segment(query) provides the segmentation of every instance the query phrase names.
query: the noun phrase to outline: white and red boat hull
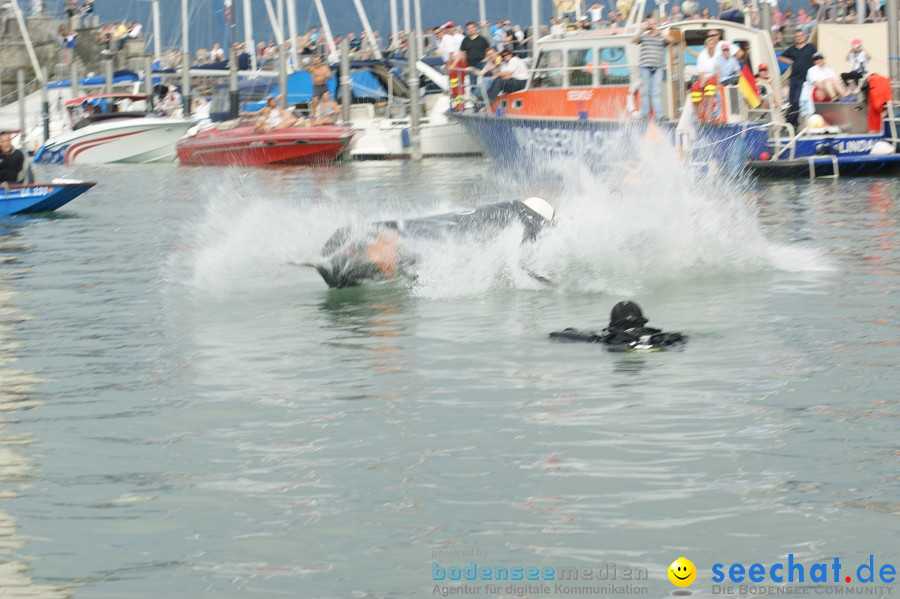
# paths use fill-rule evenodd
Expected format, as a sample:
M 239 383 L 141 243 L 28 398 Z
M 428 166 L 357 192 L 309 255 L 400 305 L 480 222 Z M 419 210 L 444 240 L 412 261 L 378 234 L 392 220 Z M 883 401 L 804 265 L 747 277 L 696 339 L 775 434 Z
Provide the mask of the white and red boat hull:
M 211 127 L 184 138 L 178 143 L 177 152 L 181 165 L 198 166 L 225 166 L 232 165 L 247 166 L 321 164 L 334 161 L 348 149 L 354 134 L 352 129 L 335 126 L 300 127 L 260 132 L 255 132 L 252 122 L 229 128 Z
M 36 162 L 46 163 L 83 164 L 131 163 L 173 162 L 175 158 L 177 141 L 194 125 L 195 120 L 160 117 L 146 117 L 111 120 L 95 123 L 49 140 L 36 156 Z

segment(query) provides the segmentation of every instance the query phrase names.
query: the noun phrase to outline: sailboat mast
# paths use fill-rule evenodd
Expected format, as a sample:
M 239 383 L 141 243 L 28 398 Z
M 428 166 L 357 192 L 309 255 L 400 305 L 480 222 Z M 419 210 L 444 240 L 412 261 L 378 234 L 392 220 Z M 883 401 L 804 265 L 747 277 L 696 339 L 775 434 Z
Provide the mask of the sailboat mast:
M 160 14 L 159 0 L 153 0 L 152 7 L 152 14 L 154 38 L 153 40 L 154 46 L 154 60 L 158 62 L 161 58 L 161 42 L 162 34 Z
M 284 39 L 284 6 L 285 4 L 284 0 L 277 0 L 277 17 L 278 27 L 281 34 L 282 39 Z
M 281 20 L 277 17 L 273 8 L 271 0 L 265 0 L 265 4 L 270 23 L 276 38 L 276 41 L 280 47 L 284 42 L 283 30 L 281 27 Z
M 42 85 L 46 85 L 47 81 L 43 71 L 40 65 L 33 47 L 31 39 L 25 23 L 23 15 L 17 0 L 12 0 L 12 5 L 23 40 L 25 41 L 26 49 L 36 76 Z
M 298 27 L 296 9 L 296 0 L 287 0 L 287 8 L 288 24 L 290 39 L 290 52 L 291 62 L 293 66 L 293 70 L 299 70 L 300 66 L 297 46 L 298 34 Z
M 244 34 L 246 50 L 250 55 L 252 71 L 256 71 L 257 67 L 257 60 L 255 42 L 253 35 L 253 27 L 252 12 L 250 0 L 243 0 L 244 16 Z
M 322 0 L 315 0 L 317 10 L 326 38 L 329 50 L 332 53 L 337 51 L 337 50 L 327 16 L 322 5 Z
M 900 37 L 898 37 L 898 0 L 886 0 L 885 5 L 885 15 L 887 19 L 888 37 L 888 55 L 890 75 L 892 81 L 895 85 L 900 84 Z
M 399 41 L 398 37 L 399 31 L 398 13 L 397 0 L 389 0 L 390 4 L 391 32 L 391 42 L 390 46 L 393 48 L 399 46 Z
M 421 4 L 420 0 L 414 0 L 414 11 L 416 31 L 417 49 L 417 55 L 421 58 L 424 54 L 424 33 L 422 27 Z
M 189 50 L 189 21 L 188 0 L 182 0 L 181 4 L 182 12 L 182 85 L 183 113 L 185 117 L 190 116 L 191 110 L 190 85 L 190 76 L 191 58 Z
M 374 37 L 372 29 L 365 10 L 360 0 L 354 0 L 354 2 L 357 12 L 362 24 L 370 45 L 373 49 L 373 53 L 376 59 L 381 60 L 382 58 L 382 54 Z
M 404 29 L 406 34 L 408 34 L 412 28 L 411 19 L 410 4 L 410 0 L 403 0 Z

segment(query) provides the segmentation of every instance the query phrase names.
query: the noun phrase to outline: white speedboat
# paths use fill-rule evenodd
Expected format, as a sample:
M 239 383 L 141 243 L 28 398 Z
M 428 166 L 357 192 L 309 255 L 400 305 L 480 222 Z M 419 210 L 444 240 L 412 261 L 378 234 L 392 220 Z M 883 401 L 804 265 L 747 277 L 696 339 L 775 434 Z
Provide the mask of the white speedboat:
M 159 116 L 151 111 L 147 96 L 132 94 L 100 94 L 76 98 L 66 102 L 67 116 L 71 130 L 50 139 L 35 154 L 35 163 L 85 164 L 173 162 L 176 156 L 176 144 L 195 123 L 196 119 Z
M 356 104 L 351 107 L 350 126 L 357 132 L 350 156 L 356 159 L 379 159 L 405 157 L 411 155 L 411 141 L 410 137 L 411 121 L 410 117 L 396 118 L 376 116 L 373 104 Z M 478 141 L 469 134 L 461 124 L 448 119 L 446 112 L 449 107 L 449 98 L 442 93 L 429 111 L 429 116 L 421 118 L 419 132 L 422 156 L 474 156 L 482 154 L 482 149 Z

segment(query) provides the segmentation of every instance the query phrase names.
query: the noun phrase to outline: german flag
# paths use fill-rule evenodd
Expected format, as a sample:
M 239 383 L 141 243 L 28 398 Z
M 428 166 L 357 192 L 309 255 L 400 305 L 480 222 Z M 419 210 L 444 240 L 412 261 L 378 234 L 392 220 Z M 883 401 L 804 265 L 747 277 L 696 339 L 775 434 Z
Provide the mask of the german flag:
M 748 63 L 744 62 L 741 74 L 739 79 L 738 86 L 750 107 L 754 109 L 761 105 L 761 100 L 759 94 L 756 80 Z

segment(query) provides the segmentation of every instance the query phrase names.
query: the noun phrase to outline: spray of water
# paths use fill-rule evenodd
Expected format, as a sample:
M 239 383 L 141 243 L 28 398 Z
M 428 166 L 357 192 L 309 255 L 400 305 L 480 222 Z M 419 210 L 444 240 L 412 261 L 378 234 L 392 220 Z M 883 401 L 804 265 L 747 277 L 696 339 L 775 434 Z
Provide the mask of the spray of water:
M 513 226 L 487 242 L 459 241 L 409 241 L 409 250 L 417 256 L 414 280 L 407 283 L 414 294 L 433 299 L 482 294 L 497 288 L 545 288 L 549 286 L 528 273 L 539 273 L 564 292 L 602 292 L 629 296 L 648 288 L 691 277 L 718 277 L 776 270 L 816 270 L 825 267 L 813 249 L 775 244 L 765 238 L 750 200 L 748 181 L 726 176 L 712 167 L 686 166 L 669 142 L 645 136 L 630 146 L 636 148 L 634 156 L 598 170 L 591 155 L 539 161 L 540 166 L 502 171 L 488 165 L 482 174 L 472 174 L 472 187 L 482 197 L 466 198 L 468 204 L 532 195 L 537 191 L 556 207 L 558 219 L 535 243 L 521 245 L 521 227 Z M 271 197 L 235 174 L 208 187 L 206 209 L 188 229 L 189 245 L 181 262 L 186 283 L 195 289 L 218 291 L 301 284 L 322 284 L 311 269 L 303 272 L 288 265 L 320 261 L 320 248 L 337 227 L 383 220 L 412 217 L 459 209 L 458 199 L 436 196 L 420 201 L 412 211 L 405 197 L 373 203 L 362 187 L 349 194 L 327 186 L 313 197 Z

